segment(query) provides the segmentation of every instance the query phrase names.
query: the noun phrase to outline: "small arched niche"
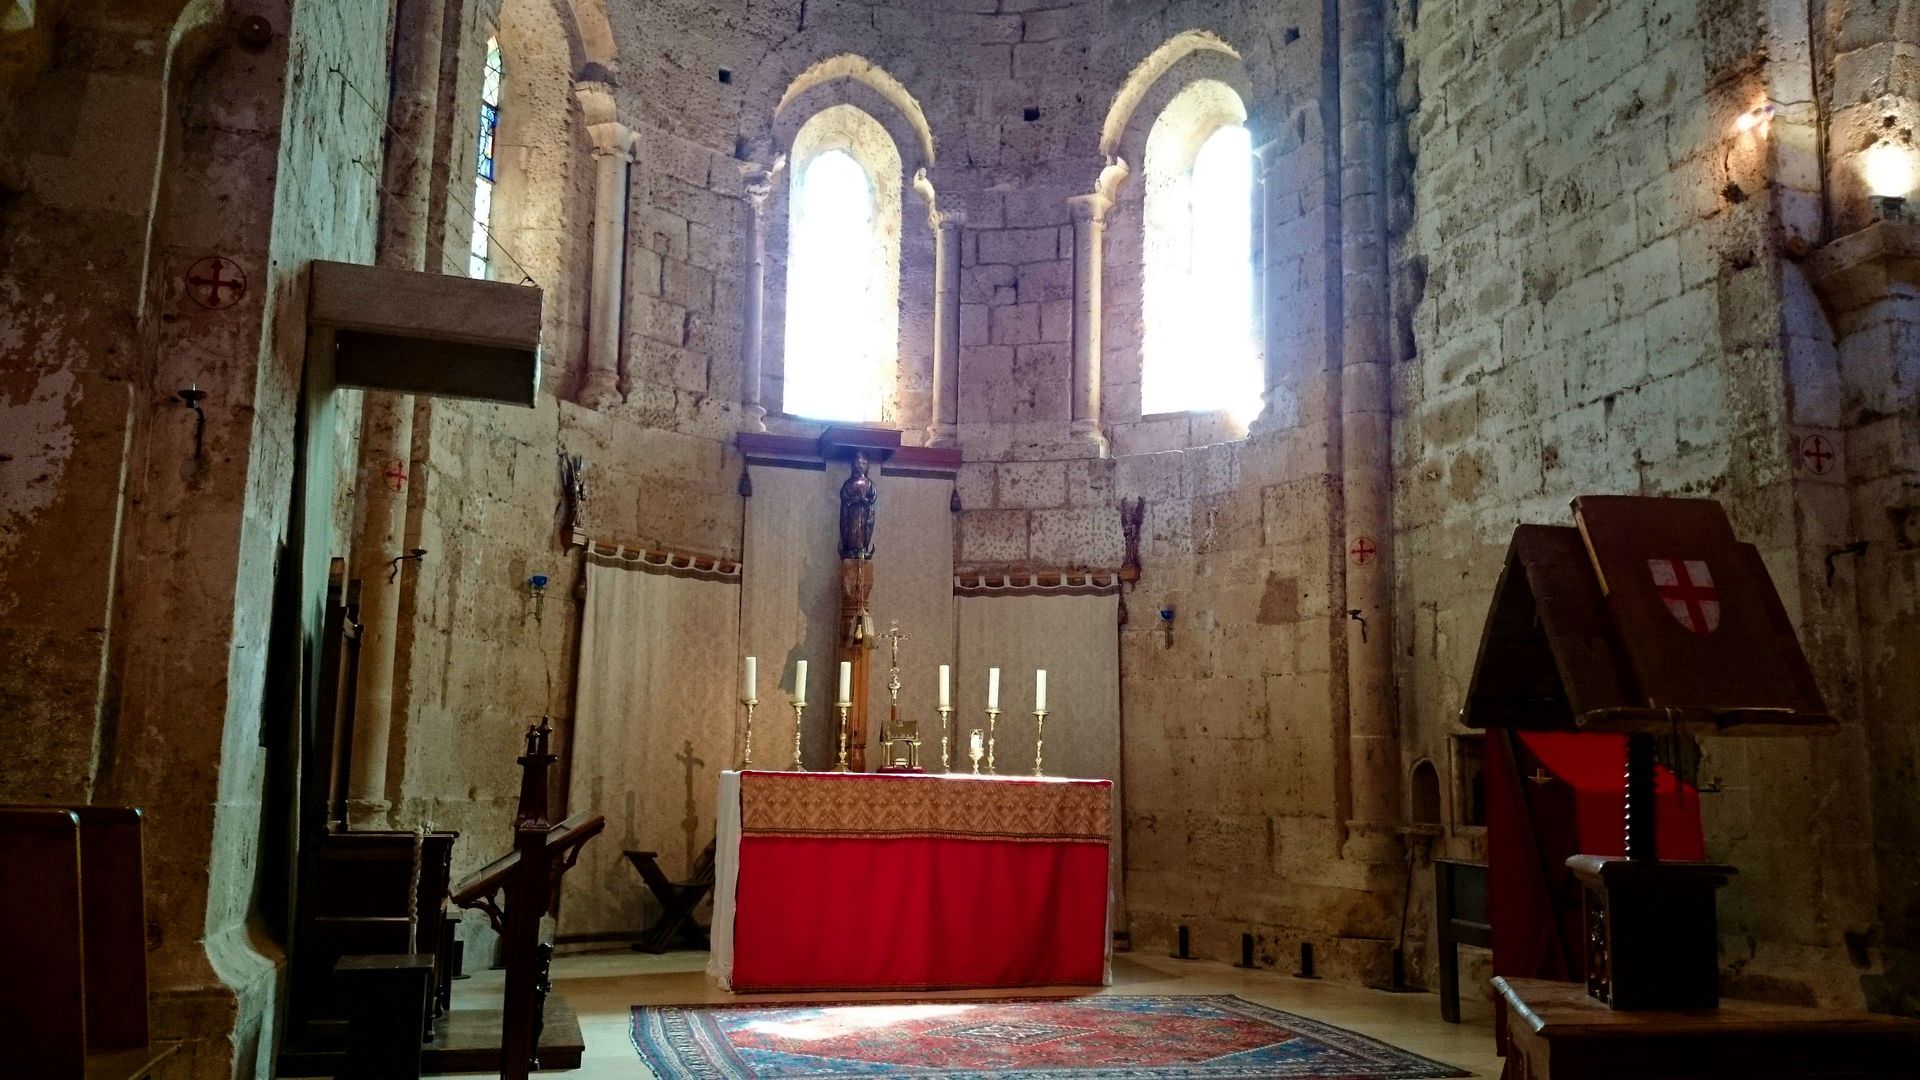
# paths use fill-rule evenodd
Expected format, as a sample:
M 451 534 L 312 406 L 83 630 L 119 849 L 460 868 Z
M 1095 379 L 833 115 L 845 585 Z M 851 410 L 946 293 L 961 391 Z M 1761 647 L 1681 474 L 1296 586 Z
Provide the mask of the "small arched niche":
M 1411 772 L 1409 805 L 1412 823 L 1420 825 L 1442 825 L 1442 803 L 1440 779 L 1437 768 L 1431 760 L 1423 758 L 1415 763 Z

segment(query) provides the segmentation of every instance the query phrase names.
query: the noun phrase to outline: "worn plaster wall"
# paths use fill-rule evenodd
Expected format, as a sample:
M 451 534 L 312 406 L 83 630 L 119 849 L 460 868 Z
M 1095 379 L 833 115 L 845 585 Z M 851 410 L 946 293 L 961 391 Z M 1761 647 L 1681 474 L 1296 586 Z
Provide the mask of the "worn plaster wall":
M 271 622 L 292 500 L 295 419 L 304 354 L 304 263 L 311 258 L 365 259 L 370 246 L 382 107 L 346 103 L 344 81 L 384 86 L 385 12 L 371 7 L 196 2 L 63 10 L 44 68 L 22 75 L 5 103 L 8 310 L 5 342 L 8 522 L 7 609 L 26 633 L 16 654 L 46 666 L 8 665 L 10 708 L 31 727 L 29 771 L 0 778 L 7 799 L 138 805 L 145 810 L 154 1034 L 185 1043 L 163 1075 L 211 1077 L 259 1073 L 270 1050 L 286 896 L 275 880 L 287 861 L 272 839 L 286 820 L 268 779 L 286 765 L 288 684 L 274 672 Z M 260 16 L 269 33 L 242 42 L 231 19 Z M 204 429 L 176 392 L 203 390 Z

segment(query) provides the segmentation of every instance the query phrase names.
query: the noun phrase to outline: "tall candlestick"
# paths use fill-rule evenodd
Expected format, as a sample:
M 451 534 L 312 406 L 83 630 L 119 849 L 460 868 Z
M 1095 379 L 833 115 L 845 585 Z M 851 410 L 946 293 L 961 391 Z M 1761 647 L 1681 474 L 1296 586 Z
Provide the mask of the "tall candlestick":
M 804 659 L 796 660 L 793 696 L 794 703 L 804 706 L 806 702 L 806 688 L 808 661 Z
M 938 667 L 939 685 L 939 707 L 943 709 L 950 708 L 951 703 L 950 692 L 950 666 L 943 664 Z
M 848 733 L 848 719 L 850 707 L 850 702 L 842 701 L 836 705 L 839 715 L 838 759 L 834 771 L 843 772 L 850 772 Z
M 999 706 L 999 693 L 1000 671 L 999 667 L 990 667 L 987 706 L 988 710 L 996 710 Z
M 1036 673 L 1035 696 L 1035 707 L 1036 711 L 1044 712 L 1047 707 L 1047 673 L 1045 669 L 1038 669 Z
M 793 703 L 794 716 L 795 720 L 794 725 L 793 757 L 790 771 L 805 771 L 802 753 L 802 736 L 804 724 L 804 712 L 806 707 L 804 701 L 796 699 Z
M 840 661 L 839 668 L 838 697 L 836 701 L 841 704 L 849 704 L 851 700 L 851 680 L 852 666 L 849 661 Z
M 745 668 L 742 700 L 748 702 L 757 702 L 757 656 L 748 655 L 745 660 Z

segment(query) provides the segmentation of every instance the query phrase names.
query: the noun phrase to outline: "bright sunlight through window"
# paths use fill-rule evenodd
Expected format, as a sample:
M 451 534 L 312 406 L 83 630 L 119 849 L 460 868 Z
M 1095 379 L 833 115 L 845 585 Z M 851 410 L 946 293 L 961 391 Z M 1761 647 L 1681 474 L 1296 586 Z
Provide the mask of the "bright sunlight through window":
M 784 412 L 820 420 L 860 422 L 880 420 L 883 407 L 884 364 L 892 357 L 896 324 L 883 309 L 888 307 L 878 233 L 880 224 L 874 185 L 868 171 L 848 151 L 835 148 L 809 160 L 794 179 L 789 249 Z
M 1147 322 L 1142 377 L 1142 408 L 1145 413 L 1227 410 L 1244 423 L 1259 413 L 1262 383 L 1256 339 L 1252 228 L 1253 170 L 1250 132 L 1243 125 L 1233 124 L 1221 127 L 1202 143 L 1185 175 L 1172 177 L 1148 195 L 1149 200 L 1169 200 L 1171 205 L 1147 210 L 1162 226 L 1151 231 L 1147 256 Z
M 497 40 L 490 39 L 487 46 L 481 93 L 472 230 L 470 238 L 469 277 L 480 279 L 488 278 L 491 262 L 491 236 L 492 199 L 495 180 L 495 157 L 503 63 Z

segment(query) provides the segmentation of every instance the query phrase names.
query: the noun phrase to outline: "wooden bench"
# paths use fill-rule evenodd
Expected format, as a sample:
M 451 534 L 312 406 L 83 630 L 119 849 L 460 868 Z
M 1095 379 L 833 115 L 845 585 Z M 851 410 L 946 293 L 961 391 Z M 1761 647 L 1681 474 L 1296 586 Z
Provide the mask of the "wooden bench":
M 0 864 L 13 887 L 0 890 L 0 949 L 14 973 L 0 982 L 0 1012 L 9 1031 L 4 1073 L 57 1080 L 139 1080 L 175 1050 L 173 1043 L 153 1044 L 149 1034 L 146 927 L 140 810 L 134 808 L 46 806 L 0 806 Z
M 662 908 L 662 915 L 643 935 L 632 949 L 656 954 L 668 951 L 676 937 L 683 938 L 691 949 L 705 949 L 709 947 L 708 933 L 694 920 L 694 911 L 715 886 L 716 841 L 709 843 L 694 863 L 687 880 L 678 882 L 670 881 L 659 867 L 656 852 L 628 850 L 623 853 Z

